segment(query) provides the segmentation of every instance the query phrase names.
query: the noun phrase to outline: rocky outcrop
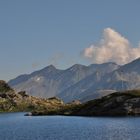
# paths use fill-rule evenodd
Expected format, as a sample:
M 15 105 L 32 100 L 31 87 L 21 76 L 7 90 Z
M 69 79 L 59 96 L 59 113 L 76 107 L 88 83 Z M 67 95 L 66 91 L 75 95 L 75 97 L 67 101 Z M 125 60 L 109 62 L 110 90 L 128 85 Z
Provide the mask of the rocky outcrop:
M 57 108 L 62 106 L 64 104 L 62 100 L 58 100 L 60 99 L 54 97 L 54 98 L 47 99 L 39 98 L 33 96 L 27 95 L 25 91 L 16 92 L 12 89 L 9 86 L 6 82 L 2 81 L 0 81 L 0 112 L 11 112 L 20 111 L 24 111 L 43 110 L 57 109 Z
M 10 88 L 10 87 L 5 81 L 1 80 L 0 81 L 0 92 L 6 92 L 13 89 Z
M 140 91 L 138 90 L 130 90 L 132 91 L 118 92 L 114 93 L 107 96 L 103 97 L 100 99 L 93 100 L 88 102 L 84 104 L 83 105 L 78 111 L 72 113 L 73 115 L 90 116 L 119 116 L 136 115 L 140 115 Z
M 42 113 L 41 115 L 66 115 L 85 116 L 133 116 L 140 115 L 140 90 L 129 90 L 131 91 L 119 92 L 113 93 L 99 99 L 92 100 L 83 104 L 67 104 L 62 108 L 57 110 L 53 110 L 53 114 L 52 113 L 51 111 L 44 111 L 44 114 Z M 37 112 L 33 113 L 33 115 L 38 115 Z

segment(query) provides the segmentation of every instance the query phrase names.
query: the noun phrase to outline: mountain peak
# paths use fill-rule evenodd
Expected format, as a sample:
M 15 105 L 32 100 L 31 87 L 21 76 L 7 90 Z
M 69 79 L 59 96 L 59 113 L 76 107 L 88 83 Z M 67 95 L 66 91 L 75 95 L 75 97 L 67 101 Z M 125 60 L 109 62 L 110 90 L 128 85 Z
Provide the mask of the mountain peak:
M 138 57 L 138 58 L 132 61 L 131 63 L 140 63 L 140 57 Z
M 52 65 L 47 66 L 48 69 L 56 69 L 56 67 L 55 66 L 51 64 Z
M 99 64 L 94 64 L 94 63 L 89 65 L 89 67 L 102 66 L 109 66 L 110 65 L 119 66 L 117 63 L 113 62 L 107 62 Z
M 47 71 L 45 70 L 50 71 L 56 70 L 56 67 L 54 65 L 50 65 L 41 70 L 45 71 L 43 70 Z
M 78 64 L 74 64 L 74 65 L 69 68 L 69 69 L 74 71 L 77 70 L 82 69 L 87 67 L 84 65 Z
M 122 66 L 122 67 L 126 66 L 125 67 L 127 66 L 127 69 L 130 65 L 131 70 L 134 66 L 139 68 L 140 66 L 140 57 L 134 60 L 129 63 Z

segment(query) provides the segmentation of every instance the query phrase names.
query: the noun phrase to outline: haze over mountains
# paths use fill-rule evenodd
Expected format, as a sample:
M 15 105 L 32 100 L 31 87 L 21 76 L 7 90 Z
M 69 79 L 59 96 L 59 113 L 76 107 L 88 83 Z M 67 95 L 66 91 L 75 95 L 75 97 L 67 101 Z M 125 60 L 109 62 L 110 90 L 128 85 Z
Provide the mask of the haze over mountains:
M 76 64 L 69 68 L 65 70 L 60 70 L 56 68 L 52 65 L 48 66 L 41 70 L 33 72 L 34 73 L 29 74 L 21 75 L 16 78 L 9 81 L 9 85 L 11 86 L 18 91 L 25 90 L 28 94 L 41 97 L 45 97 L 49 98 L 50 97 L 57 96 L 64 100 L 65 102 L 69 102 L 73 100 L 79 100 L 83 102 L 105 95 L 117 90 L 121 90 L 136 89 L 140 88 L 140 58 L 137 59 L 129 63 L 122 66 L 109 62 L 110 63 L 96 64 L 92 64 L 88 66 L 80 65 L 81 64 Z

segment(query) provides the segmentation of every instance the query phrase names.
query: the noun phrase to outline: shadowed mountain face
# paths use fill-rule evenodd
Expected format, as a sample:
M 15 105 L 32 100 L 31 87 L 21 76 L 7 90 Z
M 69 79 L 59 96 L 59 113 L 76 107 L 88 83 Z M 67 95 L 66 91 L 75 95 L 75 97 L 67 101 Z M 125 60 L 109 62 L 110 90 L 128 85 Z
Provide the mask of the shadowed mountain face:
M 57 96 L 64 100 L 65 102 L 69 102 L 73 100 L 87 101 L 101 96 L 106 95 L 117 90 L 124 90 L 129 89 L 140 88 L 140 58 L 128 64 L 121 66 L 118 65 L 114 63 L 94 64 L 87 66 L 76 64 L 69 68 L 65 70 L 59 70 L 55 68 L 55 67 L 51 65 L 41 70 L 32 73 L 27 75 L 21 75 L 14 79 L 9 81 L 9 85 L 16 89 L 17 91 L 24 90 L 29 94 L 41 97 L 50 97 Z

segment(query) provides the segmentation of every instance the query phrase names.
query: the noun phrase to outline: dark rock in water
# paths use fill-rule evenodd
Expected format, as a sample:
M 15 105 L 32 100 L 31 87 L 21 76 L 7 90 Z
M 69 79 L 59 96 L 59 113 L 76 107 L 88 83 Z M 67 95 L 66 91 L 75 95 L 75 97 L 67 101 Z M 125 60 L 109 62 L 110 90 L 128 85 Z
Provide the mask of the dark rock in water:
M 30 111 L 29 113 L 27 113 L 23 116 L 32 116 L 32 113 Z

